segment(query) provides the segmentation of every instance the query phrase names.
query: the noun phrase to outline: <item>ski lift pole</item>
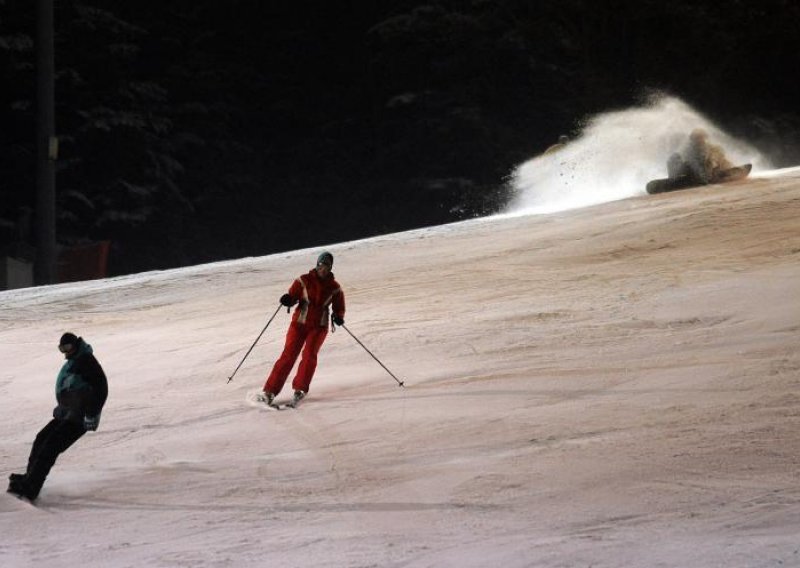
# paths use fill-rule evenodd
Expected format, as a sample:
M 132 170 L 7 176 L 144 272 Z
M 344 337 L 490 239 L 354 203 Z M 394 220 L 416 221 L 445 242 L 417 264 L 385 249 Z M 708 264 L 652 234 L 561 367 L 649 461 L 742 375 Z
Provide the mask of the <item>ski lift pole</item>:
M 400 387 L 404 387 L 404 382 L 399 380 L 369 349 L 343 324 L 340 327 L 344 328 L 347 332 L 374 360 L 380 364 L 387 373 L 395 379 Z
M 270 324 L 276 316 L 283 305 L 279 304 L 275 312 L 264 327 L 254 342 L 241 361 L 232 374 L 228 379 L 227 383 L 230 383 L 233 378 L 246 359 Z

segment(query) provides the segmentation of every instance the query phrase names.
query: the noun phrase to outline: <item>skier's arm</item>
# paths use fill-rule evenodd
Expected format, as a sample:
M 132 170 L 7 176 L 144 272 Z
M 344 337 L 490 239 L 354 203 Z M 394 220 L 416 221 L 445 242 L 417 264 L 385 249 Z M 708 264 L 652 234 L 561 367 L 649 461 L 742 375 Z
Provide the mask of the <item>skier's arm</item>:
M 102 410 L 108 395 L 108 388 L 107 379 L 101 366 L 93 356 L 87 356 L 80 359 L 77 363 L 75 371 L 90 385 L 92 391 L 92 395 L 87 405 L 86 412 L 88 416 L 98 416 Z
M 280 303 L 288 308 L 294 306 L 302 297 L 302 286 L 297 278 L 290 287 L 288 293 L 283 294 L 280 299 Z
M 338 292 L 334 294 L 332 304 L 332 308 L 333 314 L 343 320 L 345 315 L 345 299 L 343 290 L 339 288 Z
M 289 289 L 288 293 L 294 301 L 295 303 L 303 299 L 303 286 L 299 277 L 293 281 L 293 282 Z

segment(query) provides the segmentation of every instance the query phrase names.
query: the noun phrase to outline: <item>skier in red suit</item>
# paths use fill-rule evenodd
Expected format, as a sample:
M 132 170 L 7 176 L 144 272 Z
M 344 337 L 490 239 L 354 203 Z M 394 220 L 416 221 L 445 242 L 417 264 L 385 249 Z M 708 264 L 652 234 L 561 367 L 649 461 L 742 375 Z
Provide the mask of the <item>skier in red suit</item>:
M 307 393 L 317 365 L 317 355 L 328 333 L 328 319 L 332 319 L 334 325 L 344 325 L 345 304 L 344 293 L 332 274 L 333 256 L 330 252 L 324 252 L 318 256 L 316 267 L 295 280 L 287 293 L 280 298 L 280 302 L 288 308 L 297 304 L 286 337 L 284 349 L 267 379 L 260 397 L 265 402 L 271 405 L 276 395 L 280 393 L 298 357 L 302 351 L 301 362 L 292 383 L 294 394 L 293 404 L 298 403 Z M 328 311 L 332 307 L 332 316 Z

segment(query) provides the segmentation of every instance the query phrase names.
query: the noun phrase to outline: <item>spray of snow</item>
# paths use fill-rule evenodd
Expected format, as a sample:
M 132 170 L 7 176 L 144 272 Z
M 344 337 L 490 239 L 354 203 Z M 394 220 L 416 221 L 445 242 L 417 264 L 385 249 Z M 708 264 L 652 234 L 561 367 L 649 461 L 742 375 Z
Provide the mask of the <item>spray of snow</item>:
M 709 135 L 709 141 L 724 148 L 727 158 L 736 165 L 752 162 L 754 170 L 770 168 L 767 160 L 755 148 L 727 134 L 705 117 L 680 99 L 661 95 L 654 97 L 642 107 L 598 115 L 589 120 L 579 135 L 558 151 L 541 155 L 524 163 L 513 172 L 510 179 L 516 194 L 504 212 L 508 215 L 542 214 L 583 207 L 645 194 L 645 186 L 649 180 L 667 177 L 666 162 L 669 156 L 683 147 L 693 129 L 702 127 Z

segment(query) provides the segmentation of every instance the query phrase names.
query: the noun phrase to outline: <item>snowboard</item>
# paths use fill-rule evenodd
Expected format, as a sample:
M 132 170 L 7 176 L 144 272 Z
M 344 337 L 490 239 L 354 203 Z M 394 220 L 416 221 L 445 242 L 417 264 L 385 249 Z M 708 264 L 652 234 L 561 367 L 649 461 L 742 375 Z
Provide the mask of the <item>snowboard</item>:
M 667 178 L 652 180 L 646 184 L 646 190 L 648 194 L 654 194 L 670 192 L 698 186 L 703 184 L 697 183 L 696 179 L 689 175 L 683 175 L 673 178 Z M 752 168 L 752 164 L 746 164 L 721 171 L 711 182 L 711 184 L 725 183 L 746 178 L 749 174 Z
M 24 497 L 22 497 L 10 492 L 6 492 L 6 499 L 0 506 L 0 512 L 9 512 L 19 510 L 30 509 L 47 512 L 51 512 L 42 506 L 38 501 L 33 502 Z

